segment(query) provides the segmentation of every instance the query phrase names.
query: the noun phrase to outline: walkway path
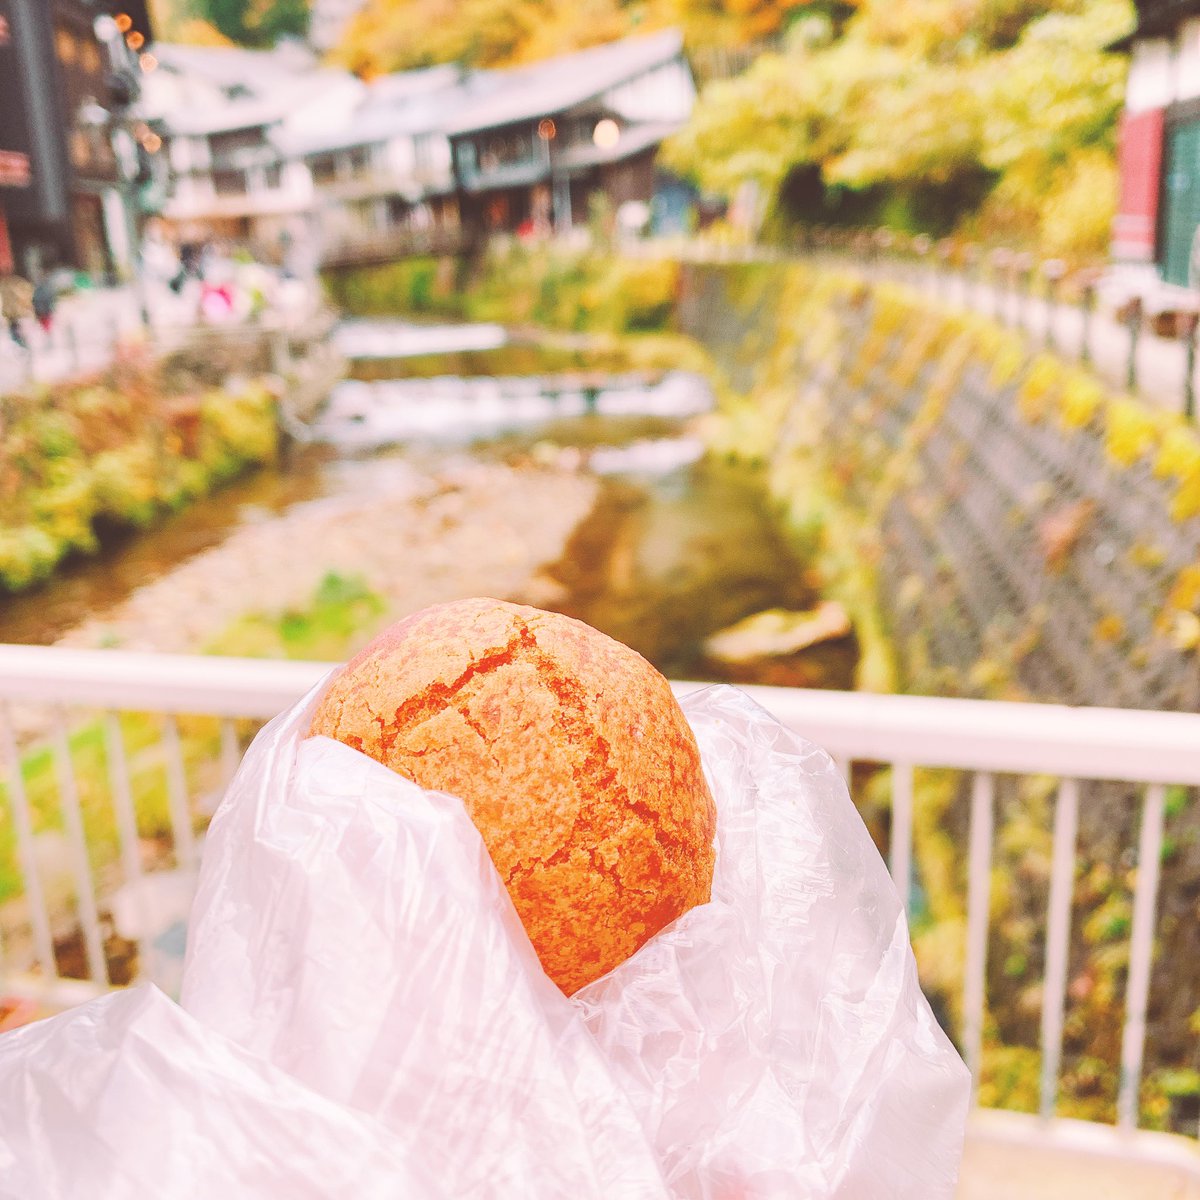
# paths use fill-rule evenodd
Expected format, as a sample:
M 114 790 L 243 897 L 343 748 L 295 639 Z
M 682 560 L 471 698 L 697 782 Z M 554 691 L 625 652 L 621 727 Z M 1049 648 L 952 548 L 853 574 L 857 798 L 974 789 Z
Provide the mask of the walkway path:
M 1131 334 L 1128 324 L 1118 321 L 1113 312 L 1103 301 L 1088 315 L 1079 304 L 1060 303 L 999 289 L 961 274 L 948 274 L 919 267 L 899 270 L 900 277 L 941 302 L 992 316 L 1006 325 L 1024 331 L 1031 344 L 1054 351 L 1069 360 L 1082 361 L 1085 339 L 1091 370 L 1112 387 L 1124 391 L 1128 385 Z M 1160 337 L 1144 325 L 1139 331 L 1136 348 L 1135 393 L 1156 406 L 1183 412 L 1187 364 L 1185 343 L 1181 339 Z
M 621 249 L 634 256 L 668 258 L 689 262 L 787 261 L 789 257 L 862 272 L 869 277 L 906 283 L 950 306 L 979 312 L 1026 331 L 1032 348 L 1048 347 L 1068 360 L 1081 360 L 1085 334 L 1092 370 L 1113 389 L 1127 390 L 1130 328 L 1115 318 L 1115 301 L 1102 294 L 1096 308 L 1086 318 L 1081 305 L 1046 301 L 998 288 L 960 272 L 940 271 L 929 261 L 888 257 L 869 262 L 842 252 L 795 256 L 769 246 L 732 246 L 695 239 L 630 242 Z M 1144 324 L 1139 334 L 1136 356 L 1136 393 L 1150 403 L 1177 412 L 1184 411 L 1187 349 L 1180 339 L 1160 337 Z
M 164 286 L 146 286 L 146 303 L 150 326 L 144 324 L 139 298 L 131 286 L 73 292 L 60 300 L 49 333 L 45 333 L 31 317 L 22 323 L 27 348 L 21 349 L 10 339 L 6 325 L 0 323 L 0 395 L 26 385 L 31 380 L 46 384 L 102 368 L 111 363 L 120 344 L 151 338 L 161 352 L 181 345 L 198 326 L 198 285 L 190 285 L 180 297 Z M 316 284 L 292 280 L 278 286 L 277 300 L 257 320 L 261 323 L 293 326 L 308 321 L 323 308 Z M 237 323 L 212 325 L 206 328 L 238 327 Z
M 10 338 L 6 327 L 0 327 L 0 394 L 21 387 L 32 377 L 35 381 L 49 383 L 77 373 L 101 369 L 111 361 L 117 341 L 142 335 L 143 330 L 136 298 L 129 288 L 105 288 L 65 297 L 60 303 L 54 317 L 50 334 L 45 333 L 31 318 L 22 324 L 28 347 L 22 350 Z

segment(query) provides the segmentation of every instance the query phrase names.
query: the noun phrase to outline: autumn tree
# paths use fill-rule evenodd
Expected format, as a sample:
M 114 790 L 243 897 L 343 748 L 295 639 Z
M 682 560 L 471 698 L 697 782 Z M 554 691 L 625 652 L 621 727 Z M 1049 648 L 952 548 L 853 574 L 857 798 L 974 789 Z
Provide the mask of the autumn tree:
M 755 44 L 782 31 L 802 13 L 828 13 L 839 19 L 854 9 L 854 0 L 369 0 L 352 23 L 335 58 L 363 75 L 447 62 L 486 67 L 518 64 L 635 34 L 675 25 L 682 28 L 689 48 Z
M 258 48 L 269 48 L 284 36 L 301 37 L 307 33 L 311 6 L 310 0 L 152 0 L 155 27 L 160 40 L 188 42 L 194 44 L 235 44 Z
M 830 219 L 830 197 L 848 193 L 871 203 L 847 206 L 851 216 L 940 233 L 965 222 L 981 234 L 1023 238 L 1053 252 L 1085 254 L 1104 248 L 1115 200 L 1114 139 L 1126 62 L 1104 48 L 1133 22 L 1129 0 L 867 0 L 839 34 L 794 38 L 783 53 L 763 55 L 745 75 L 706 87 L 689 126 L 666 149 L 665 160 L 710 190 L 731 196 L 744 181 L 755 181 L 776 203 L 776 212 L 811 220 Z

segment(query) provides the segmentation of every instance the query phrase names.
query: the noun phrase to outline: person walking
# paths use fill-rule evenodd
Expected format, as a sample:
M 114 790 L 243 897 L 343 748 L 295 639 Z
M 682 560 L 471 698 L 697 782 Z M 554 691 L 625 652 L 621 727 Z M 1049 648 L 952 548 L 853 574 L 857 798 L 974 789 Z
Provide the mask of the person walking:
M 29 281 L 13 272 L 0 277 L 0 315 L 7 322 L 9 334 L 13 342 L 22 350 L 29 349 L 20 322 L 34 314 L 33 297 L 34 290 Z
M 32 290 L 32 311 L 45 334 L 50 334 L 57 298 L 56 290 L 49 276 L 43 276 Z

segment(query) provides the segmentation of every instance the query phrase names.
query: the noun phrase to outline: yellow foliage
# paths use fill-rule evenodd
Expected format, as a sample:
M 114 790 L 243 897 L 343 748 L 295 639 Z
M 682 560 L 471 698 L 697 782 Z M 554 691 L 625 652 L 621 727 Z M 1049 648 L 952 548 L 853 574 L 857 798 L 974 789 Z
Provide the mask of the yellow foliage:
M 1159 434 L 1158 424 L 1145 406 L 1131 399 L 1116 398 L 1109 401 L 1106 411 L 1106 424 L 1105 447 L 1108 456 L 1119 465 L 1129 466 L 1149 453 L 1156 444 Z
M 1050 410 L 1053 393 L 1063 384 L 1063 368 L 1058 359 L 1046 354 L 1039 354 L 1033 361 L 1016 395 L 1016 402 L 1019 413 L 1026 420 L 1032 423 L 1040 422 Z
M 690 48 L 725 47 L 755 43 L 778 32 L 791 13 L 806 6 L 811 0 L 722 0 L 718 4 L 699 0 L 643 0 L 635 5 L 618 0 L 368 0 L 349 27 L 334 57 L 359 74 L 372 75 L 447 61 L 481 67 L 500 67 L 526 63 L 676 24 L 683 29 Z
M 1082 429 L 1090 424 L 1103 404 L 1104 391 L 1096 381 L 1080 372 L 1072 372 L 1066 378 L 1061 397 L 1059 425 L 1066 431 Z
M 1181 522 L 1200 515 L 1200 473 L 1187 478 L 1177 489 L 1171 501 L 1170 511 L 1173 520 Z
M 1166 601 L 1167 608 L 1183 612 L 1200 612 L 1200 562 L 1184 567 L 1177 576 Z
M 983 1048 L 981 1078 L 979 1088 L 978 1103 L 985 1108 L 999 1108 L 1027 1112 L 1037 1112 L 1039 1107 L 1040 1054 L 1038 1050 L 1026 1047 L 985 1044 Z
M 1164 433 L 1160 450 L 1154 465 L 1154 474 L 1161 478 L 1171 477 L 1182 480 L 1200 475 L 1200 440 L 1193 429 L 1182 425 L 1174 425 Z
M 1160 545 L 1150 545 L 1139 542 L 1130 547 L 1128 557 L 1131 564 L 1140 569 L 1155 569 L 1161 566 L 1166 560 L 1166 553 Z
M 1107 251 L 1111 237 L 1117 197 L 1117 168 L 1111 153 L 1106 150 L 1088 149 L 1079 152 L 1054 174 L 1048 188 L 1037 199 L 1038 223 L 1040 227 L 1039 248 L 1043 254 L 1084 261 L 1101 256 Z
M 989 375 L 989 386 L 1000 388 L 1007 386 L 1015 381 L 1026 360 L 1026 355 L 1020 339 L 1010 333 L 1005 332 L 998 335 L 994 340 L 995 348 L 992 360 L 992 369 Z
M 1180 612 L 1175 614 L 1174 619 L 1171 624 L 1169 634 L 1172 644 L 1181 651 L 1187 652 L 1200 648 L 1200 616 L 1192 612 Z

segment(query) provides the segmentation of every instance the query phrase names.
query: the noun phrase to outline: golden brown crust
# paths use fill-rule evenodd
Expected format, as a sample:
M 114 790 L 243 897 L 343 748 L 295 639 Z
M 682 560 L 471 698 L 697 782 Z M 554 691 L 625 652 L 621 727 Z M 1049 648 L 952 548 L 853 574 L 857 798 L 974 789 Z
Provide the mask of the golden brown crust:
M 664 678 L 636 652 L 571 618 L 490 599 L 471 599 L 426 609 L 389 628 L 338 673 L 317 708 L 309 732 L 337 738 L 428 788 L 460 796 L 479 830 L 547 973 L 567 995 L 611 969 L 677 916 L 710 898 L 714 856 L 715 809 L 704 779 L 693 735 Z

